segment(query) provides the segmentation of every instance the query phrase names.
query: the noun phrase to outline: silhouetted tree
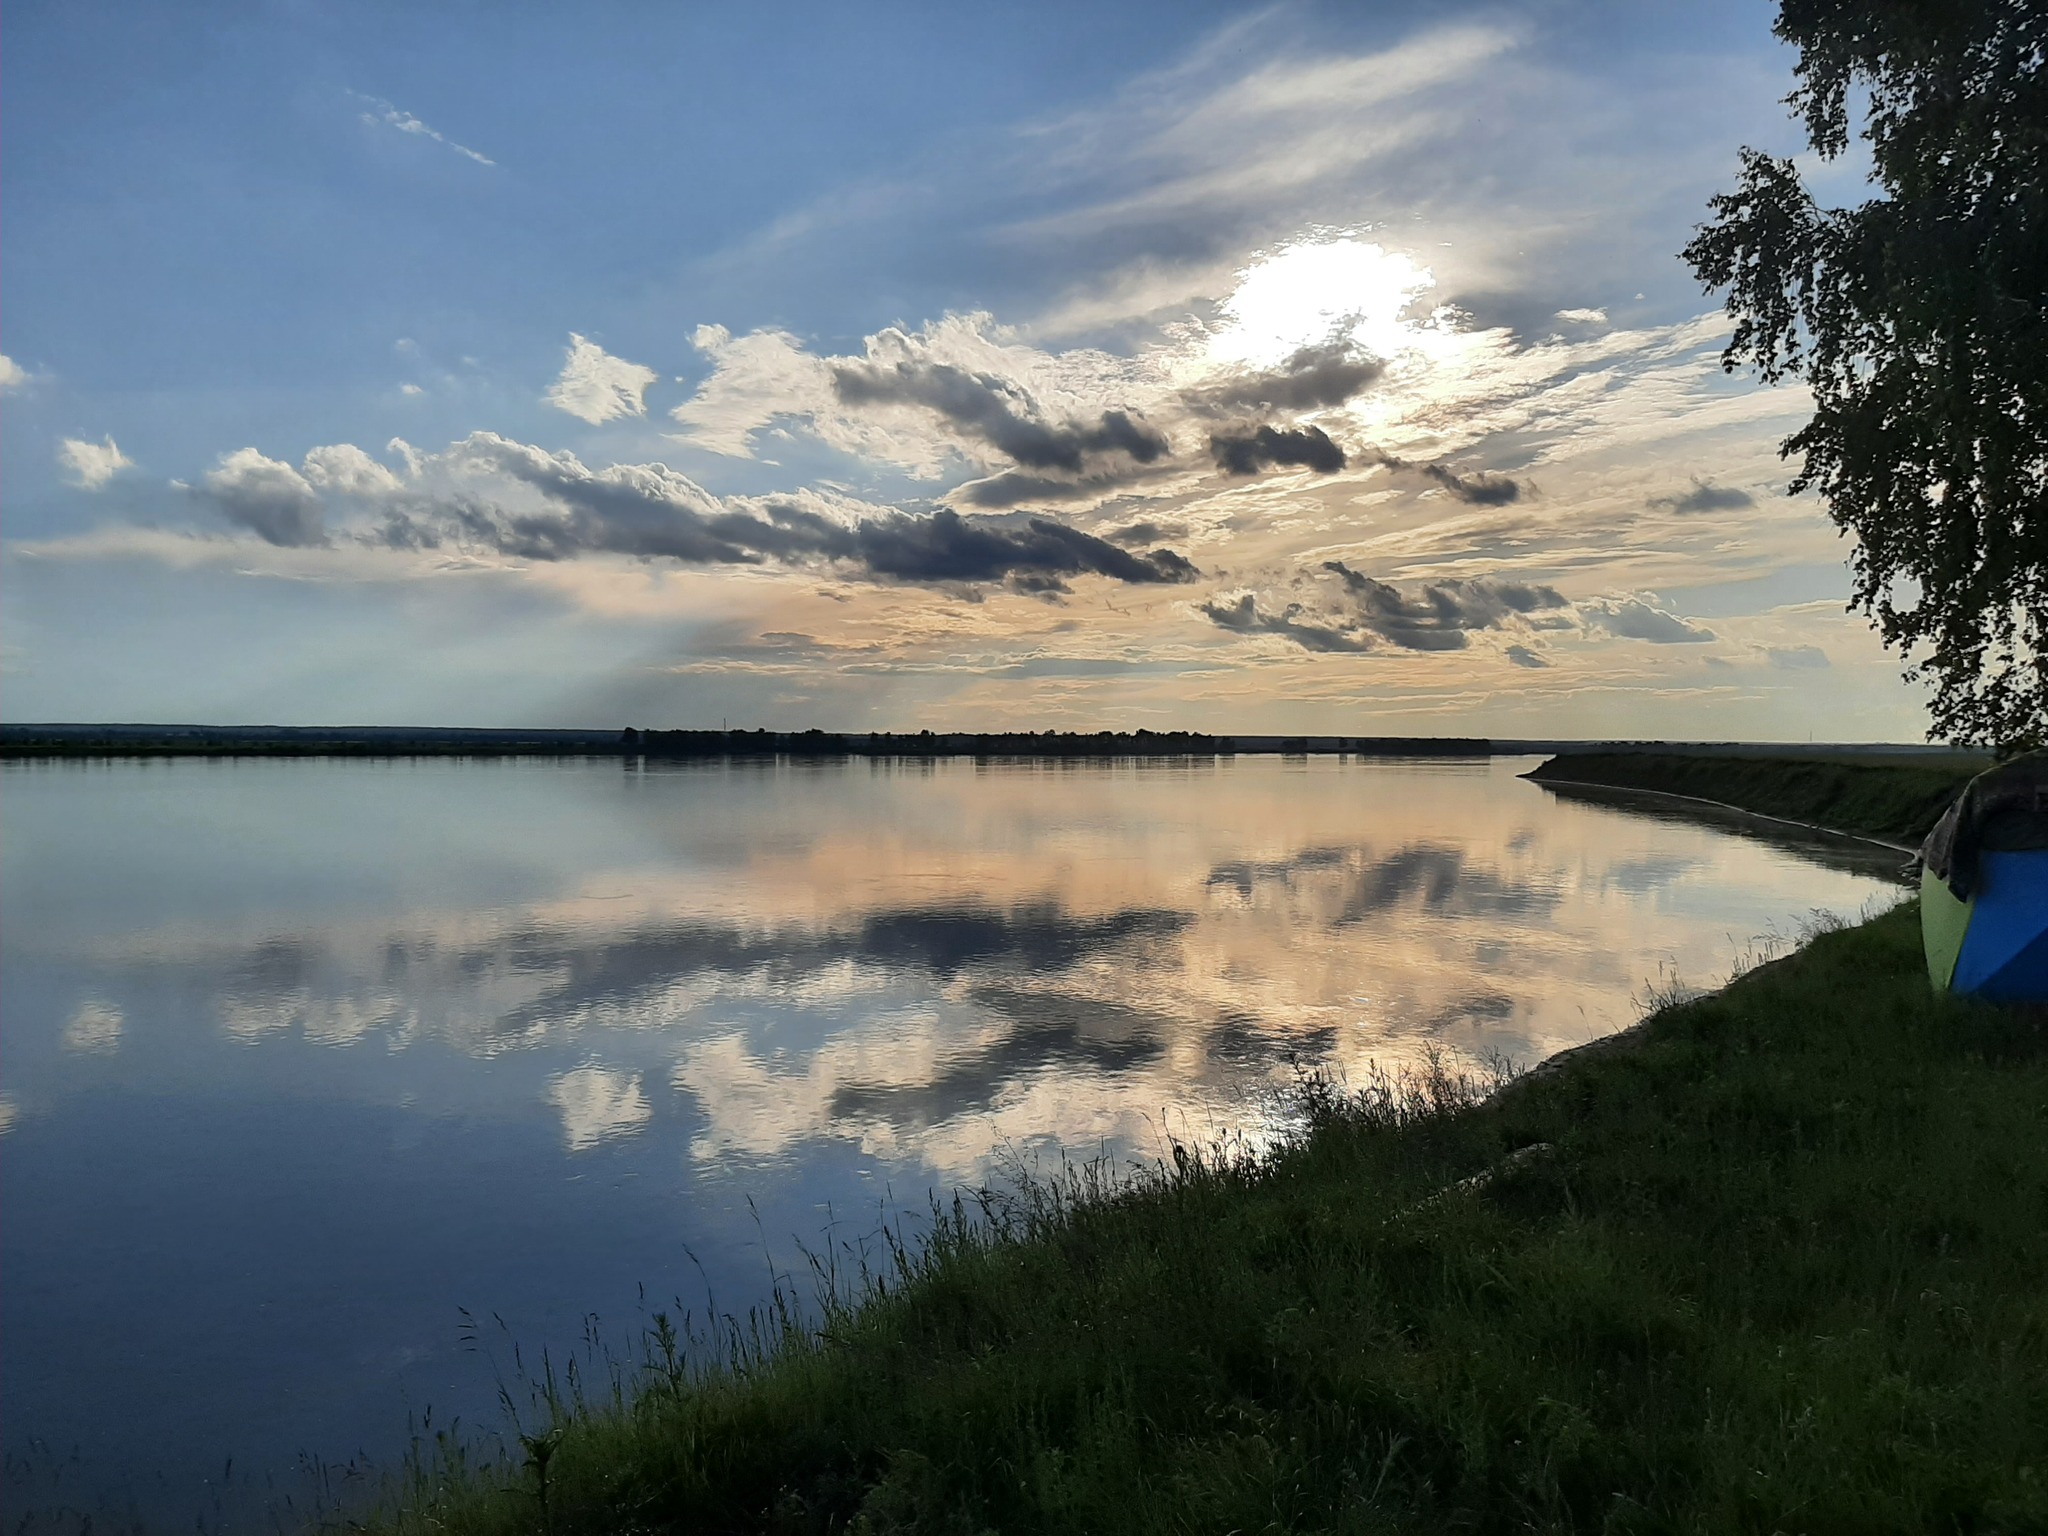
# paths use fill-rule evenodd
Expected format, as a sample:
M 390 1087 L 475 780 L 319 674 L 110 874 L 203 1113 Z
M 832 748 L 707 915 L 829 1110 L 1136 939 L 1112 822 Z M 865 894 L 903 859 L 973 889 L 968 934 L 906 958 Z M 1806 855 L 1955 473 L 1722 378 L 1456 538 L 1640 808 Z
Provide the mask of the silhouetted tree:
M 2048 314 L 2048 0 L 1782 0 L 1775 34 L 1798 49 L 1797 87 L 1787 99 L 1821 158 L 1842 157 L 1855 131 L 1869 146 L 1878 195 L 1854 208 L 1820 208 L 1791 161 L 1743 149 L 1738 190 L 1711 199 L 1714 216 L 1682 253 L 1708 288 L 1726 287 L 1735 328 L 1723 365 L 1752 364 L 1766 381 L 1799 376 L 1813 390 L 1814 417 L 1781 448 L 1803 458 L 1791 489 L 1819 491 L 1835 523 L 1855 537 L 1853 606 L 1872 615 L 1885 641 L 1935 684 L 1934 735 L 2014 749 L 2048 740 Z

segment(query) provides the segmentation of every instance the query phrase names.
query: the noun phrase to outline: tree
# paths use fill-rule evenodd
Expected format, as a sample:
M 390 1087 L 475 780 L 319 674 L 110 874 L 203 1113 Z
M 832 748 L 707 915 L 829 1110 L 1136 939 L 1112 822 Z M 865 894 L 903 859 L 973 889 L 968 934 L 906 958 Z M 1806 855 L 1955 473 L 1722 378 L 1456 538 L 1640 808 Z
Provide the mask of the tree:
M 1725 287 L 1734 329 L 1722 366 L 1753 365 L 1766 382 L 1801 377 L 1813 391 L 1814 415 L 1780 450 L 1802 460 L 1790 490 L 1820 492 L 1836 525 L 1855 537 L 1853 609 L 1871 614 L 1885 642 L 1935 685 L 1932 735 L 2015 750 L 2048 740 L 2048 216 L 2048 0 L 1782 0 L 1775 34 L 1799 50 L 1791 107 L 1815 153 L 1832 161 L 1849 150 L 1853 118 L 1870 149 L 1875 197 L 1853 208 L 1820 208 L 1789 161 L 1744 148 L 1737 190 L 1711 199 L 1714 222 L 1702 225 L 1682 255 L 1709 290 Z

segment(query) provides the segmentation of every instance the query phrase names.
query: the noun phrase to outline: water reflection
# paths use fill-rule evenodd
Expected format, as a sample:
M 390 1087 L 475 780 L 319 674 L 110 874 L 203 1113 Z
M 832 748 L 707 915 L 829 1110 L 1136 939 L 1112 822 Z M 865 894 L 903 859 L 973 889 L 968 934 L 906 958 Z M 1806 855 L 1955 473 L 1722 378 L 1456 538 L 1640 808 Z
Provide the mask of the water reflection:
M 9 772 L 4 852 L 5 1246 L 5 1436 L 88 1441 L 97 1465 L 195 1476 L 198 1466 L 344 1450 L 401 1426 L 407 1403 L 487 1411 L 491 1384 L 456 1350 L 455 1307 L 504 1311 L 536 1342 L 573 1335 L 580 1313 L 645 1281 L 658 1294 L 708 1283 L 731 1305 L 765 1284 L 760 1246 L 815 1239 L 823 1214 L 983 1176 L 1022 1149 L 1156 1152 L 1163 1122 L 1182 1134 L 1245 1125 L 1261 1086 L 1308 1060 L 1353 1077 L 1427 1049 L 1528 1060 L 1630 1022 L 1633 996 L 1653 976 L 1717 980 L 1746 940 L 1819 907 L 1857 911 L 1897 861 L 1795 837 L 1765 839 L 1558 798 L 1512 776 L 1525 765 L 1243 760 L 1234 763 L 677 765 L 281 763 Z
M 757 765 L 648 773 L 555 769 L 543 782 L 648 834 L 630 857 L 567 857 L 514 903 L 483 892 L 380 911 L 331 895 L 312 866 L 299 910 L 197 914 L 167 896 L 165 922 L 70 935 L 98 991 L 76 1002 L 61 1033 L 69 1052 L 113 1054 L 125 1028 L 115 991 L 207 993 L 220 1038 L 238 1045 L 562 1056 L 541 1089 L 573 1154 L 649 1131 L 662 1092 L 690 1095 L 702 1124 L 689 1146 L 697 1160 L 784 1158 L 829 1135 L 956 1179 L 977 1177 L 997 1146 L 1131 1138 L 1163 1107 L 1241 1099 L 1254 1078 L 1307 1056 L 1352 1073 L 1421 1045 L 1526 1060 L 1614 1027 L 1645 977 L 1674 970 L 1697 978 L 1758 927 L 1871 888 L 1814 861 L 1820 839 L 1734 840 L 1674 820 L 1655 825 L 1559 803 L 1493 765 L 1344 765 L 1295 759 L 1199 770 L 1065 765 Z M 305 795 L 352 784 L 347 767 L 296 764 Z M 395 782 L 431 796 L 462 770 L 421 768 Z M 439 1082 L 457 1098 L 506 1090 L 509 1079 Z M 219 786 L 197 773 L 181 785 L 201 803 Z M 534 777 L 498 774 L 491 787 L 530 792 Z

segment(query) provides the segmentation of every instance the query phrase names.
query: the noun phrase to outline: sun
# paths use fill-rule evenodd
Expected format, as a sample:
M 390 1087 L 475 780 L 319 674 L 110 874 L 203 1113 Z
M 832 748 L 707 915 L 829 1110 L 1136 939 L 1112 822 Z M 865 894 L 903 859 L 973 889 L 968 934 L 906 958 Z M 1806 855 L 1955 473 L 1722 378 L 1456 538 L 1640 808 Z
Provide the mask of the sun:
M 1304 347 L 1341 339 L 1387 360 L 1427 346 L 1439 329 L 1438 317 L 1406 318 L 1418 299 L 1436 285 L 1433 274 L 1406 255 L 1365 240 L 1349 237 L 1298 242 L 1259 256 L 1239 271 L 1237 286 L 1220 307 L 1221 325 L 1206 338 L 1210 362 L 1222 366 L 1275 367 Z

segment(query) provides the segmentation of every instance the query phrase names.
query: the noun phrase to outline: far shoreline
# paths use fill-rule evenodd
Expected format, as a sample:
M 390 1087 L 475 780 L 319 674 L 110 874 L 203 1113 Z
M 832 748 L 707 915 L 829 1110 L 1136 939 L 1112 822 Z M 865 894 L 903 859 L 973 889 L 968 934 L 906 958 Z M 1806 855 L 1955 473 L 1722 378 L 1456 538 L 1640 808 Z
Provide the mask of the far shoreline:
M 1191 758 L 1251 755 L 1482 759 L 1495 757 L 1672 754 L 1690 757 L 1748 757 L 1929 765 L 1984 760 L 1980 754 L 1924 744 L 1854 743 L 1687 742 L 1366 735 L 1300 735 L 1136 730 L 1088 732 L 853 732 L 745 730 L 540 729 L 388 726 L 302 726 L 52 722 L 0 725 L 0 759 L 319 757 L 398 758 L 404 757 L 893 758 Z

